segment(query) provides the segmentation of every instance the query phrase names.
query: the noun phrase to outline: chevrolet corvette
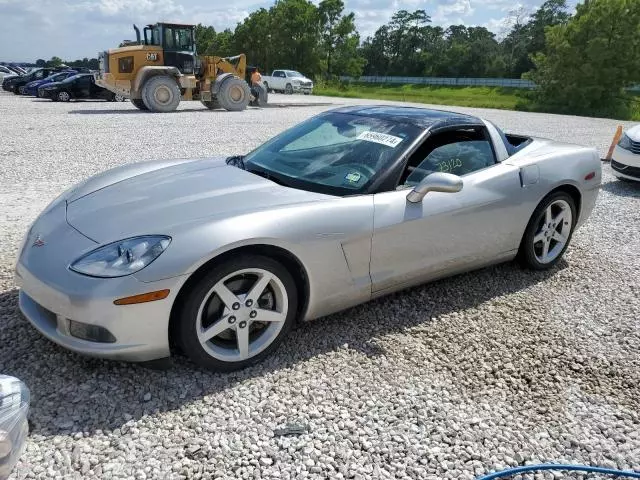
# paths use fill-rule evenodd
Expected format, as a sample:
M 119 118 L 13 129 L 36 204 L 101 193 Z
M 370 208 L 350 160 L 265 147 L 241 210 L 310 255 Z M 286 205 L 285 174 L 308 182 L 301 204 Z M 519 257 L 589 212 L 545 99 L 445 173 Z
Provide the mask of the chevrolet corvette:
M 136 362 L 164 361 L 177 349 L 205 368 L 225 372 L 245 367 L 272 354 L 295 323 L 319 318 L 404 288 L 513 259 L 532 270 L 550 269 L 562 258 L 574 231 L 588 219 L 594 207 L 601 182 L 601 164 L 596 149 L 527 136 L 508 134 L 488 120 L 462 114 L 423 108 L 386 106 L 352 106 L 329 110 L 290 128 L 250 152 L 239 156 L 138 162 L 109 170 L 72 187 L 44 209 L 25 235 L 16 266 L 20 310 L 33 326 L 49 339 L 70 350 L 92 356 Z

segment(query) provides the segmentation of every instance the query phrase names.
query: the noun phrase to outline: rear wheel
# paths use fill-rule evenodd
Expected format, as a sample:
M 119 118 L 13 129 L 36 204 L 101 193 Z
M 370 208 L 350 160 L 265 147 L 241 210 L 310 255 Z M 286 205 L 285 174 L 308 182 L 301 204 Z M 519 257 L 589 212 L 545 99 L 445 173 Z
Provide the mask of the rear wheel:
M 115 94 L 113 98 L 113 101 L 118 102 L 124 102 L 126 99 L 127 98 L 120 94 Z
M 236 77 L 232 77 L 224 80 L 217 94 L 217 100 L 223 108 L 229 111 L 241 111 L 246 109 L 249 104 L 251 95 L 249 85 L 243 80 Z
M 68 102 L 72 99 L 71 98 L 70 94 L 66 91 L 63 90 L 63 91 L 58 92 L 57 97 L 56 95 L 58 101 L 64 102 Z
M 151 77 L 144 85 L 142 89 L 142 100 L 149 111 L 165 113 L 175 111 L 180 103 L 181 97 L 180 89 L 177 83 L 172 77 L 165 75 Z
M 147 111 L 148 110 L 142 99 L 131 99 L 131 103 L 137 108 L 140 110 L 145 111 Z
M 243 368 L 259 361 L 273 352 L 282 341 L 294 323 L 297 309 L 297 289 L 291 274 L 279 263 L 269 258 L 256 255 L 241 255 L 219 265 L 202 278 L 187 295 L 176 331 L 181 348 L 196 363 L 206 368 L 218 371 L 230 371 Z
M 557 192 L 546 197 L 537 207 L 530 220 L 522 240 L 518 254 L 520 262 L 525 266 L 537 270 L 546 270 L 554 266 L 561 258 L 570 242 L 576 221 L 576 207 L 573 198 L 565 192 Z

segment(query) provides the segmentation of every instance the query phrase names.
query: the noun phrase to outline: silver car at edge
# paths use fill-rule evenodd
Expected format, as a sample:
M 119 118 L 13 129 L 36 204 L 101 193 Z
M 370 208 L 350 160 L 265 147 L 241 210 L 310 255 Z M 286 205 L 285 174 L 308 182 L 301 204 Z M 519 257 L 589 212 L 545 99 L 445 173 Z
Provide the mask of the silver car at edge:
M 203 367 L 221 371 L 240 369 L 272 353 L 295 322 L 315 319 L 407 287 L 516 258 L 529 269 L 549 269 L 562 257 L 574 230 L 585 222 L 594 208 L 601 181 L 601 165 L 596 149 L 506 133 L 489 121 L 467 115 L 413 107 L 357 106 L 332 109 L 296 125 L 244 156 L 134 163 L 107 171 L 68 190 L 50 204 L 33 223 L 23 242 L 16 267 L 20 309 L 33 326 L 49 339 L 77 353 L 112 359 L 143 362 L 170 359 L 173 344 Z

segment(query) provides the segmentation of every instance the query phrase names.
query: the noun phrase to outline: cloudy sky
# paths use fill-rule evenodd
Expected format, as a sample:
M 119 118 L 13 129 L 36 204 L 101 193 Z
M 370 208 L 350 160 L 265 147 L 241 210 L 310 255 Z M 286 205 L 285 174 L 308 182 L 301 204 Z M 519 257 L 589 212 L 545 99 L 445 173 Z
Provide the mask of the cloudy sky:
M 237 0 L 233 1 L 207 0 L 0 0 L 0 61 L 34 61 L 39 58 L 48 59 L 55 55 L 67 60 L 86 57 L 96 57 L 98 51 L 114 47 L 122 40 L 134 38 L 132 23 L 140 25 L 160 21 L 175 21 L 213 25 L 217 29 L 232 28 L 256 8 L 272 6 L 274 0 Z M 357 26 L 363 37 L 373 33 L 377 27 L 388 21 L 393 13 L 400 9 L 412 10 L 423 9 L 431 16 L 434 24 L 445 26 L 451 24 L 482 25 L 497 33 L 504 29 L 505 18 L 511 10 L 519 6 L 534 11 L 544 0 L 345 0 L 347 10 L 356 12 Z M 572 7 L 578 0 L 568 0 Z

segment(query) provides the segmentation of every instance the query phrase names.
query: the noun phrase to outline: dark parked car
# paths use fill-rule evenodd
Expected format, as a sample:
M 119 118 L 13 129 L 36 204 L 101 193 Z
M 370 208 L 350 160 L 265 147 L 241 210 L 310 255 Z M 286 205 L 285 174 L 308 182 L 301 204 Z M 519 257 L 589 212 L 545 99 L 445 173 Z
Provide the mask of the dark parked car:
M 103 99 L 109 101 L 124 101 L 125 98 L 99 86 L 95 82 L 94 74 L 90 73 L 82 73 L 70 77 L 62 81 L 50 83 L 42 86 L 38 88 L 38 96 L 42 98 L 49 98 L 54 101 L 59 101 L 66 102 L 75 99 Z
M 26 84 L 23 93 L 25 95 L 34 96 L 38 96 L 38 88 L 47 84 L 55 82 L 59 82 L 71 76 L 78 74 L 79 72 L 75 70 L 66 70 L 52 75 L 44 79 L 40 80 L 35 80 Z
M 56 73 L 64 69 L 59 67 L 51 68 L 47 67 L 34 70 L 26 74 L 10 78 L 4 81 L 2 85 L 3 89 L 7 91 L 10 91 L 16 94 L 23 94 L 26 84 L 32 81 L 44 79 L 55 73 Z

